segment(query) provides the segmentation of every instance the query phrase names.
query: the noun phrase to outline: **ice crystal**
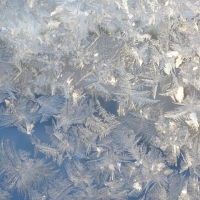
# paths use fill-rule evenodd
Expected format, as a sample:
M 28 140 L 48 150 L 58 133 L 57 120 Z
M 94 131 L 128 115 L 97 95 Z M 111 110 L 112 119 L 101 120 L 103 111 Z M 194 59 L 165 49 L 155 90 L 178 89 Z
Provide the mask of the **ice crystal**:
M 199 35 L 200 23 L 199 0 L 101 0 L 25 0 L 21 1 L 1 0 L 0 6 L 0 131 L 3 138 L 1 143 L 0 160 L 0 175 L 2 176 L 0 192 L 0 199 L 9 199 L 16 191 L 27 199 L 55 199 L 59 200 L 72 199 L 104 200 L 111 199 L 144 199 L 173 200 L 190 199 L 199 200 L 200 161 L 199 130 L 200 108 L 200 39 Z M 3 132 L 10 127 L 15 127 L 26 136 L 34 147 L 34 153 L 19 148 L 15 143 L 8 140 Z M 49 124 L 45 127 L 46 133 L 38 134 L 36 130 L 39 125 Z

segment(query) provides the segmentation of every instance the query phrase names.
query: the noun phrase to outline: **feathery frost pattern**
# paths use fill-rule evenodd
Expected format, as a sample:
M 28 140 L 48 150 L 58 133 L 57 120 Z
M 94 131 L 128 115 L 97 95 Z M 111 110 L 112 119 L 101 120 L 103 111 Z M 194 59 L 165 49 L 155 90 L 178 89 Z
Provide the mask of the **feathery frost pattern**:
M 200 38 L 199 34 L 200 24 L 200 1 L 195 0 L 44 0 L 0 0 L 0 135 L 2 139 L 0 151 L 0 200 L 16 199 L 13 194 L 17 193 L 25 199 L 36 200 L 130 200 L 134 199 L 147 200 L 200 200 L 200 127 Z M 20 147 L 3 132 L 10 127 L 16 127 L 30 143 L 34 153 Z M 45 125 L 45 133 L 36 134 L 38 124 Z

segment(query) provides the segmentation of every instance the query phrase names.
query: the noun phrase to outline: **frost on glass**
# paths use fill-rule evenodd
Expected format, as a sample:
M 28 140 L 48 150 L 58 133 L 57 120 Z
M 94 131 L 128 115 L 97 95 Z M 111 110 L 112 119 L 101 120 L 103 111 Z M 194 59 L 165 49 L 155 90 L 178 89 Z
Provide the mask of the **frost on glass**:
M 0 133 L 1 138 L 0 157 L 0 199 L 61 200 L 103 200 L 112 199 L 171 200 L 200 200 L 200 145 L 199 125 L 200 115 L 200 39 L 199 35 L 200 21 L 200 2 L 195 0 L 99 0 L 0 0 Z M 19 145 L 15 136 L 17 128 L 25 139 L 26 143 Z M 12 134 L 5 134 L 7 130 L 11 130 Z M 38 126 L 43 127 L 42 131 L 38 131 Z

